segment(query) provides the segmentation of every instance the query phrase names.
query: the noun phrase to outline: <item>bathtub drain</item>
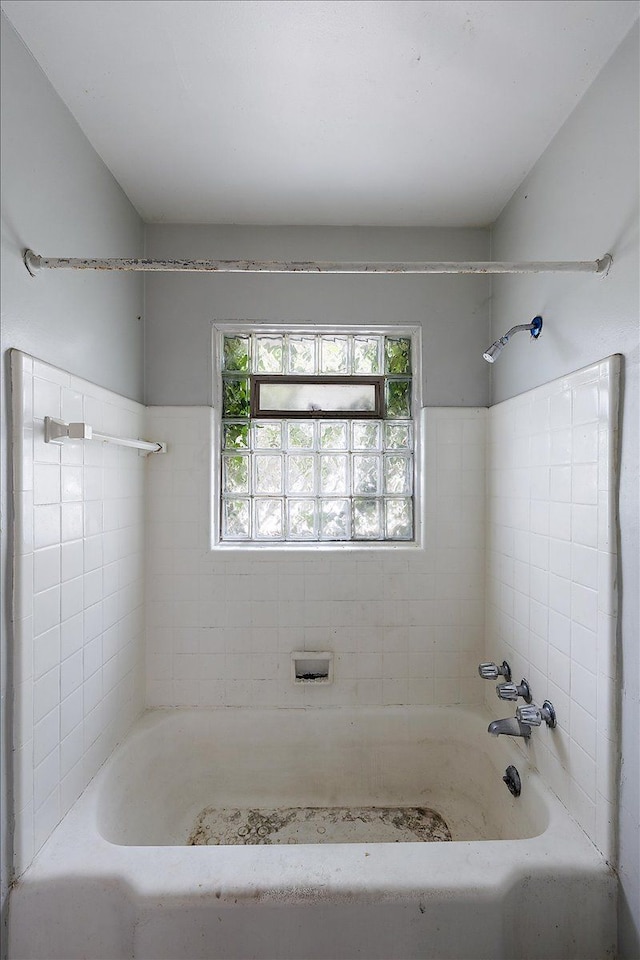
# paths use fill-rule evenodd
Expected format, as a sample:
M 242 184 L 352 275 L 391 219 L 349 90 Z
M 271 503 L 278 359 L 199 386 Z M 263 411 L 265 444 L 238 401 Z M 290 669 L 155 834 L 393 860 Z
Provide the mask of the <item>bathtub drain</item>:
M 450 830 L 442 816 L 434 810 L 423 807 L 307 807 L 264 809 L 238 809 L 207 807 L 198 815 L 186 841 L 188 845 L 325 843 L 429 842 L 451 840 Z

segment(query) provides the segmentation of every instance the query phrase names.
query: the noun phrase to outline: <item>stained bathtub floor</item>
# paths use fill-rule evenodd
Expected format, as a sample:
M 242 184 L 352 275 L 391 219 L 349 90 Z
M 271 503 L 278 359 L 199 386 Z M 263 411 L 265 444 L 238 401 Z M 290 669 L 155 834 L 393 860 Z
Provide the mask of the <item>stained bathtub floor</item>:
M 263 809 L 226 809 L 206 807 L 197 817 L 187 840 L 188 845 L 273 844 L 417 842 L 451 841 L 451 832 L 441 815 L 432 809 L 421 807 L 374 807 L 326 808 L 318 807 Z

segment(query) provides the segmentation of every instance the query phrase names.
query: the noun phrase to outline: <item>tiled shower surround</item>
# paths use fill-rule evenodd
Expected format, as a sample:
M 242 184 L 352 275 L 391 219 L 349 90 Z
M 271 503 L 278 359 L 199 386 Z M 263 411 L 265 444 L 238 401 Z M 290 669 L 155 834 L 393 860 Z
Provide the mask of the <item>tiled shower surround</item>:
M 528 679 L 537 703 L 552 699 L 559 717 L 556 730 L 534 729 L 530 742 L 518 741 L 575 818 L 606 856 L 612 856 L 616 774 L 615 661 L 615 470 L 617 434 L 618 358 L 612 358 L 491 408 L 430 408 L 422 411 L 423 545 L 353 546 L 212 547 L 212 480 L 218 468 L 211 407 L 144 407 L 14 351 L 14 469 L 16 489 L 14 724 L 16 791 L 16 868 L 24 869 L 145 705 L 143 600 L 146 607 L 146 706 L 339 706 L 487 704 L 494 718 L 514 715 L 516 703 L 502 703 L 476 673 L 480 659 L 510 660 L 515 680 Z M 43 443 L 43 420 L 46 415 L 86 421 L 106 432 L 167 441 L 168 453 L 144 459 L 133 450 L 91 442 Z M 332 651 L 334 683 L 296 684 L 291 679 L 291 652 Z M 143 560 L 146 524 L 146 584 Z
M 167 441 L 169 454 L 148 461 L 147 694 L 149 705 L 293 706 L 479 703 L 484 693 L 476 674 L 483 647 L 485 429 L 487 410 L 468 408 L 435 408 L 424 411 L 424 458 L 426 465 L 423 550 L 408 546 L 380 548 L 366 545 L 326 551 L 305 547 L 211 548 L 211 471 L 218 469 L 212 445 L 212 410 L 204 407 L 151 407 L 146 432 Z M 292 684 L 290 660 L 293 650 L 328 650 L 334 652 L 334 684 Z
M 13 681 L 14 685 L 15 863 L 18 875 L 27 865 L 144 708 L 143 526 L 144 518 L 144 460 L 136 451 L 95 442 L 67 441 L 62 446 L 44 442 L 45 416 L 86 422 L 102 432 L 134 437 L 143 436 L 145 407 L 14 350 L 12 356 L 14 486 L 15 490 L 14 629 Z
M 487 658 L 509 661 L 515 683 L 527 678 L 538 705 L 548 698 L 557 711 L 557 729 L 534 729 L 528 749 L 544 778 L 605 856 L 613 857 L 617 769 L 616 700 L 616 499 L 617 419 L 620 357 L 614 356 L 492 407 L 489 412 L 488 443 L 488 529 Z M 487 685 L 487 705 L 495 718 L 512 715 L 515 704 L 496 700 L 493 683 Z

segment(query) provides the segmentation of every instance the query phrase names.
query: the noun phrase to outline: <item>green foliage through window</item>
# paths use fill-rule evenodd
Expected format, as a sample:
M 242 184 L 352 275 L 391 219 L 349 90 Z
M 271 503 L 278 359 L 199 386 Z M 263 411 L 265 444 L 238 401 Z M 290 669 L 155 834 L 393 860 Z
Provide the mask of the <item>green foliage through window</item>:
M 250 416 L 250 382 L 248 378 L 241 379 L 223 379 L 223 416 L 237 418 Z

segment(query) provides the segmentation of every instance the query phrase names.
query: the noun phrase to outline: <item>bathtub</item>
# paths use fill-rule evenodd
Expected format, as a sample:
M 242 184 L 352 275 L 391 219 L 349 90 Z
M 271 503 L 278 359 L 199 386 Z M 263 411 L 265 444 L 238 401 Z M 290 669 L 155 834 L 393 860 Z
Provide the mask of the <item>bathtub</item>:
M 12 892 L 10 919 L 11 960 L 34 958 L 136 958 L 150 960 L 264 958 L 268 960 L 329 960 L 428 958 L 522 958 L 612 958 L 615 954 L 615 879 L 611 869 L 527 761 L 526 743 L 488 736 L 484 711 L 449 707 L 390 708 L 154 710 L 143 716 L 59 825 Z M 187 845 L 194 820 L 203 807 L 427 807 L 439 812 L 449 826 L 452 842 L 325 843 L 237 845 Z M 501 779 L 508 764 L 517 766 L 522 782 L 521 796 L 513 797 Z

